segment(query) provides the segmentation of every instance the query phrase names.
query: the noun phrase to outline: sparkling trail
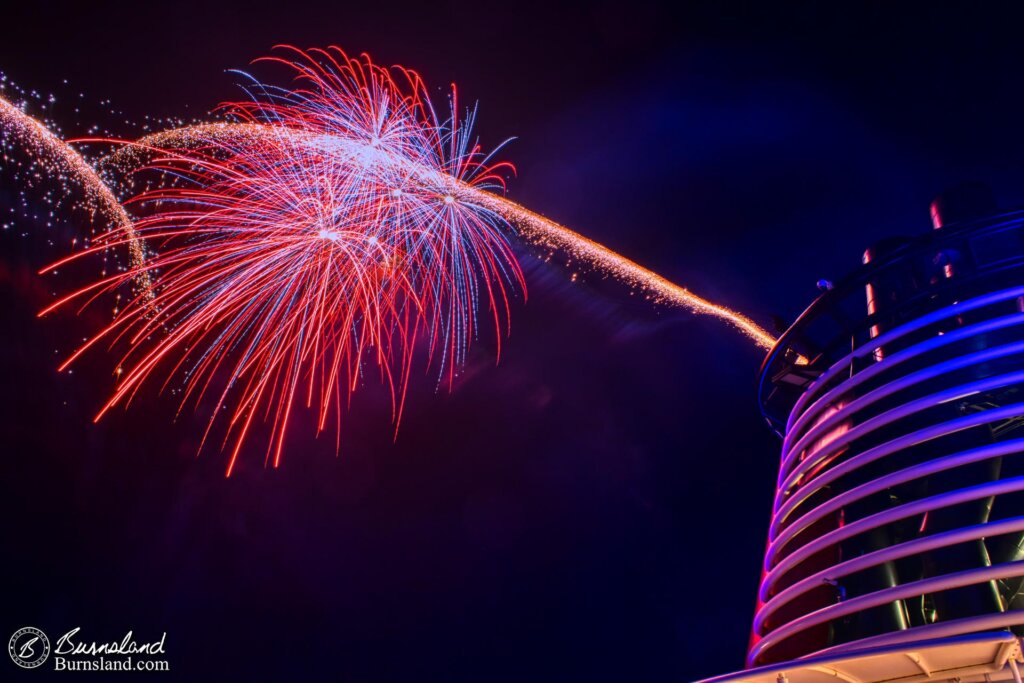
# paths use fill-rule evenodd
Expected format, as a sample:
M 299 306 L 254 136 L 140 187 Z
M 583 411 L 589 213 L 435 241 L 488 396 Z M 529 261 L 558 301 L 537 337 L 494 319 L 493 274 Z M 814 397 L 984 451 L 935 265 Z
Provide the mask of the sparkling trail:
M 527 242 L 537 247 L 564 251 L 596 271 L 607 274 L 631 288 L 644 292 L 655 302 L 679 306 L 691 312 L 719 318 L 742 333 L 758 347 L 769 351 L 776 340 L 770 333 L 747 316 L 702 297 L 594 241 L 506 198 L 448 177 L 439 178 L 429 169 L 418 170 L 433 176 L 429 180 L 443 182 L 460 201 L 474 202 L 499 215 L 513 225 Z M 186 147 L 206 144 L 212 138 L 228 138 L 238 141 L 257 141 L 261 135 L 280 134 L 281 127 L 261 124 L 212 123 L 190 126 L 158 132 L 141 138 L 120 148 L 107 158 L 112 162 L 122 162 L 137 149 L 153 147 Z M 322 138 L 303 131 L 294 131 L 294 135 L 307 138 L 312 145 Z M 338 139 L 336 144 L 354 147 L 370 147 L 355 141 Z M 390 157 L 389 162 L 397 166 L 410 165 L 406 159 Z
M 56 163 L 65 172 L 77 178 L 89 197 L 114 228 L 123 231 L 130 236 L 129 249 L 131 264 L 136 271 L 136 281 L 140 288 L 151 294 L 151 276 L 145 268 L 146 259 L 143 242 L 138 237 L 131 219 L 120 202 L 96 171 L 80 154 L 46 127 L 43 123 L 27 114 L 6 99 L 0 97 L 0 131 L 19 141 L 22 147 Z

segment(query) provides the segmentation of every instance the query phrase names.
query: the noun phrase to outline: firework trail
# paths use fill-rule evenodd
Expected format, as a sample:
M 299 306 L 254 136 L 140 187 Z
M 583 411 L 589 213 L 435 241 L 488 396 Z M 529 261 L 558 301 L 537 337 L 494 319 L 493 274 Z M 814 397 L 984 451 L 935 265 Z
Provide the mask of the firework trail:
M 440 179 L 458 199 L 477 203 L 503 218 L 516 228 L 523 239 L 542 249 L 563 251 L 593 270 L 613 277 L 632 289 L 643 292 L 655 302 L 680 306 L 694 313 L 714 316 L 736 328 L 762 349 L 770 350 L 776 341 L 773 336 L 747 316 L 703 298 L 628 259 L 622 255 L 504 197 L 451 179 Z M 216 123 L 191 126 L 163 131 L 146 136 L 136 142 L 145 147 L 192 147 L 206 145 L 211 138 L 256 143 L 263 135 L 282 134 L 280 129 L 260 124 L 241 124 Z M 108 157 L 109 162 L 122 163 L 139 150 L 134 146 L 124 146 Z M 401 164 L 402 159 L 393 159 L 390 163 Z
M 45 159 L 52 164 L 49 170 L 53 174 L 74 177 L 85 191 L 89 202 L 108 222 L 113 229 L 127 235 L 131 265 L 135 269 L 136 285 L 148 293 L 151 287 L 151 277 L 145 266 L 145 252 L 143 244 L 138 238 L 131 219 L 120 202 L 96 171 L 80 154 L 58 137 L 42 123 L 0 96 L 0 132 L 39 159 Z
M 748 317 L 721 305 L 715 304 L 677 285 L 602 245 L 503 197 L 470 188 L 469 190 L 481 204 L 499 214 L 516 227 L 523 238 L 537 246 L 564 251 L 596 271 L 610 275 L 630 287 L 645 293 L 655 302 L 677 305 L 695 313 L 710 315 L 721 319 L 738 329 L 760 348 L 770 350 L 776 341 L 774 337 Z
M 156 176 L 124 204 L 139 216 L 134 223 L 92 169 L 73 150 L 62 153 L 86 168 L 75 173 L 95 180 L 97 197 L 117 208 L 112 229 L 42 273 L 100 251 L 128 245 L 133 268 L 93 283 L 57 301 L 40 316 L 73 301 L 97 299 L 153 273 L 153 283 L 142 296 L 136 292 L 111 323 L 74 352 L 61 369 L 98 343 L 123 349 L 117 388 L 96 419 L 118 404 L 128 404 L 143 384 L 157 375 L 182 398 L 179 411 L 190 402 L 215 401 L 203 443 L 219 418 L 226 422 L 222 445 L 232 441 L 229 476 L 257 417 L 270 426 L 266 462 L 280 463 L 289 417 L 300 404 L 318 413 L 318 434 L 332 420 L 340 426 L 342 406 L 360 384 L 366 368 L 375 366 L 391 395 L 394 422 L 397 430 L 417 346 L 426 347 L 428 362 L 451 384 L 481 326 L 478 311 L 485 306 L 499 344 L 508 327 L 510 295 L 526 287 L 508 240 L 514 233 L 545 249 L 560 250 L 656 300 L 724 319 L 764 349 L 775 340 L 749 318 L 690 293 L 614 252 L 504 198 L 504 175 L 515 170 L 507 162 L 494 163 L 471 137 L 473 110 L 460 119 L 456 90 L 452 85 L 450 113 L 439 117 L 418 74 L 400 67 L 382 68 L 365 56 L 350 58 L 337 48 L 303 51 L 287 47 L 292 57 L 259 59 L 285 65 L 298 76 L 298 86 L 285 90 L 251 80 L 251 100 L 223 105 L 222 112 L 231 122 L 178 127 L 123 144 L 102 162 L 134 174 Z M 71 149 L 39 133 L 57 151 Z

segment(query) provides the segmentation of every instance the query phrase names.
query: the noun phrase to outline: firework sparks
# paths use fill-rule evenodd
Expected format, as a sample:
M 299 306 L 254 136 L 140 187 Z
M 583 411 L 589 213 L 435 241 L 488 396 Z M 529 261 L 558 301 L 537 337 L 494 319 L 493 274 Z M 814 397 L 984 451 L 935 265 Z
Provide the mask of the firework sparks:
M 229 476 L 257 417 L 270 424 L 266 462 L 280 463 L 290 414 L 301 404 L 316 411 L 318 433 L 340 418 L 341 406 L 360 384 L 366 367 L 376 367 L 391 396 L 397 430 L 417 346 L 425 347 L 428 361 L 451 383 L 481 325 L 477 312 L 485 306 L 499 343 L 508 328 L 510 295 L 526 287 L 508 241 L 515 233 L 542 249 L 562 251 L 598 272 L 612 276 L 651 299 L 724 319 L 762 348 L 771 348 L 774 338 L 747 317 L 695 295 L 606 248 L 505 198 L 503 176 L 512 165 L 493 162 L 471 138 L 474 111 L 461 118 L 453 85 L 450 115 L 439 117 L 418 74 L 400 67 L 382 68 L 365 56 L 350 58 L 338 49 L 302 51 L 289 47 L 290 57 L 263 59 L 285 65 L 300 77 L 296 88 L 280 89 L 252 80 L 253 99 L 221 108 L 230 121 L 178 127 L 124 143 L 100 163 L 159 178 L 124 203 L 140 216 L 134 221 L 80 155 L 14 107 L 1 111 L 84 179 L 111 218 L 112 229 L 43 272 L 101 251 L 128 245 L 133 268 L 100 280 L 57 301 L 39 315 L 79 299 L 93 300 L 157 272 L 145 295 L 134 294 L 108 326 L 75 351 L 62 368 L 99 343 L 123 348 L 116 390 L 96 419 L 118 404 L 125 404 L 157 374 L 182 397 L 180 409 L 207 399 L 215 404 L 203 442 L 219 419 L 226 422 L 222 444 L 232 443 Z M 153 250 L 147 260 L 142 240 Z
M 145 266 L 145 252 L 143 244 L 136 233 L 131 219 L 120 202 L 95 170 L 79 153 L 49 130 L 43 123 L 27 114 L 6 99 L 0 97 L 0 131 L 5 139 L 9 139 L 38 159 L 46 159 L 51 165 L 48 172 L 72 177 L 81 185 L 91 206 L 95 207 L 113 229 L 127 235 L 131 263 L 134 269 L 138 285 L 148 292 L 151 286 L 150 276 Z
M 157 172 L 166 180 L 126 202 L 140 213 L 132 233 L 117 228 L 95 239 L 90 247 L 50 266 L 54 268 L 96 252 L 144 238 L 155 252 L 144 267 L 159 272 L 152 301 L 132 299 L 106 328 L 71 355 L 69 363 L 98 342 L 125 346 L 119 385 L 97 419 L 117 404 L 128 403 L 149 377 L 166 373 L 165 387 L 177 375 L 183 405 L 208 397 L 228 410 L 214 410 L 204 441 L 221 415 L 226 422 L 225 442 L 232 441 L 229 475 L 258 415 L 271 424 L 266 461 L 279 464 L 290 415 L 299 404 L 316 410 L 320 432 L 359 385 L 366 367 L 376 367 L 390 392 L 397 429 L 416 348 L 424 346 L 428 361 L 451 384 L 483 322 L 477 312 L 486 307 L 498 341 L 507 329 L 510 294 L 526 288 L 502 218 L 482 206 L 461 201 L 447 189 L 451 181 L 467 188 L 493 186 L 501 165 L 488 163 L 455 113 L 442 121 L 426 101 L 424 86 L 408 71 L 401 85 L 389 71 L 364 60 L 342 60 L 316 84 L 332 109 L 318 112 L 300 91 L 289 93 L 290 101 L 232 104 L 233 116 L 250 122 L 239 128 L 196 127 L 180 153 L 151 145 L 135 145 L 133 152 L 148 158 L 142 169 Z M 42 315 L 73 300 L 115 291 L 134 275 L 131 271 L 100 280 L 54 303 Z M 265 126 L 256 137 L 251 126 L 259 122 Z

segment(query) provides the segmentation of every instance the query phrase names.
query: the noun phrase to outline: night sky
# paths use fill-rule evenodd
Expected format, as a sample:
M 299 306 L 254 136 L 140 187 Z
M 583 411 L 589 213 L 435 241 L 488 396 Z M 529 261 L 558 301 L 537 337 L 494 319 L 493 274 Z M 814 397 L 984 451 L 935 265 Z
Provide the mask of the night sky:
M 590 277 L 570 284 L 568 270 L 522 249 L 530 300 L 513 303 L 513 330 L 495 367 L 493 338 L 482 337 L 453 391 L 436 391 L 432 374 L 413 385 L 398 439 L 393 444 L 387 398 L 370 376 L 345 417 L 339 458 L 331 437 L 315 440 L 310 415 L 296 415 L 281 468 L 265 469 L 255 442 L 232 478 L 225 480 L 226 455 L 209 448 L 196 458 L 202 415 L 172 419 L 177 403 L 149 388 L 132 407 L 91 423 L 113 386 L 111 357 L 93 353 L 69 375 L 56 374 L 57 361 L 103 321 L 100 315 L 35 317 L 53 298 L 54 282 L 35 276 L 83 226 L 61 223 L 50 229 L 28 221 L 0 234 L 0 519 L 4 542 L 0 638 L 27 624 L 58 634 L 77 626 L 100 638 L 167 633 L 168 680 L 519 681 L 686 681 L 739 669 L 747 646 L 779 448 L 760 415 L 754 391 L 762 353 L 722 323 L 639 301 L 624 288 Z M 108 97 L 130 117 L 196 115 L 240 94 L 230 73 L 279 43 L 339 46 L 418 69 L 437 90 L 455 80 L 462 99 L 480 101 L 478 130 L 486 146 L 516 136 L 503 155 L 519 167 L 510 196 L 698 292 L 746 312 L 766 325 L 791 320 L 814 298 L 819 278 L 838 279 L 855 267 L 864 248 L 883 236 L 926 232 L 931 196 L 960 181 L 987 181 L 1004 208 L 1024 204 L 1024 48 L 1021 18 L 989 3 L 820 3 L 791 9 L 603 2 L 571 7 L 520 2 L 348 3 L 16 3 L 0 9 L 0 69 L 21 86 L 44 92 L 84 91 L 94 102 Z M 0 677 L 45 678 L 4 661 Z M 18 193 L 5 179 L 0 195 L 4 215 Z

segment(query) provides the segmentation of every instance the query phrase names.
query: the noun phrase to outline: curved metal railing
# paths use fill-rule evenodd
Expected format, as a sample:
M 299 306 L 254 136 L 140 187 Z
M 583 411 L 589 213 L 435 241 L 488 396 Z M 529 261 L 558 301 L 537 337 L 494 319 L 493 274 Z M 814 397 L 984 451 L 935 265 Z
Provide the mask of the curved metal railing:
M 748 665 L 759 665 L 812 654 L 1024 625 L 1024 213 L 941 230 L 906 244 L 821 296 L 781 338 L 762 368 L 761 397 L 765 417 L 783 437 L 782 454 Z M 868 314 L 865 291 L 874 302 Z

